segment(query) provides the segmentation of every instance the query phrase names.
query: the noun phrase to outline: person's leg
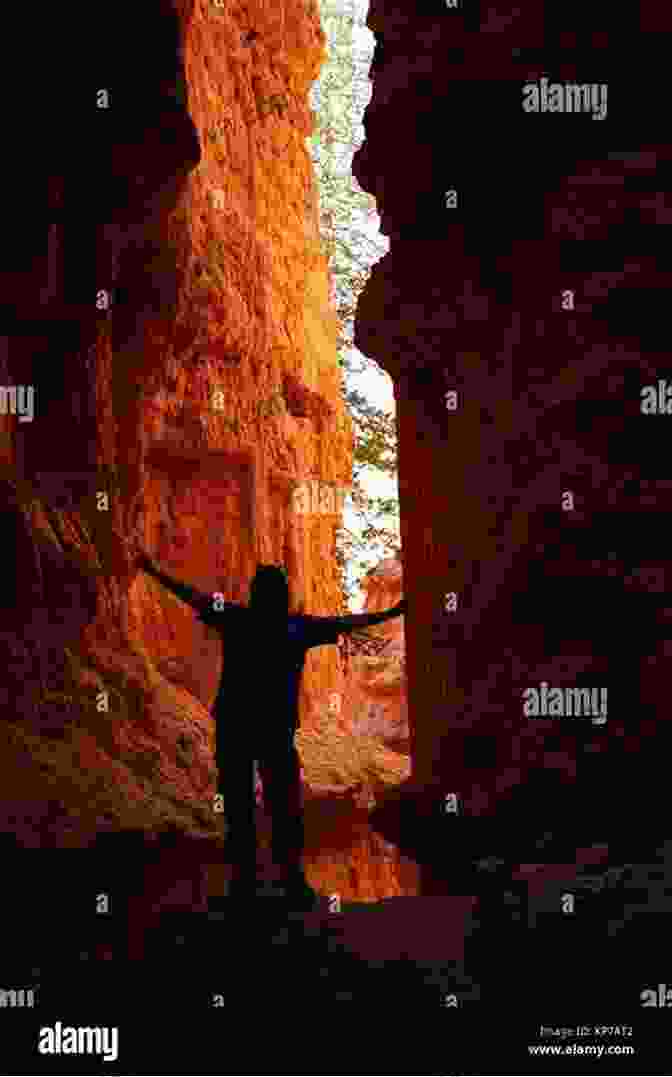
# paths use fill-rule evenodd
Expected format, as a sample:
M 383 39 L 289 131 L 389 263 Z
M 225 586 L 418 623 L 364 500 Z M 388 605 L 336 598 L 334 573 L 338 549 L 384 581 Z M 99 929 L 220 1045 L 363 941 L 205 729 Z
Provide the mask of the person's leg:
M 308 886 L 303 874 L 302 859 L 304 835 L 302 797 L 299 757 L 294 746 L 293 733 L 269 739 L 266 743 L 259 759 L 259 767 L 264 789 L 264 800 L 272 819 L 272 853 L 274 862 L 281 872 L 288 892 L 292 897 L 315 899 L 315 894 Z
M 237 735 L 230 729 L 225 732 L 225 722 L 219 721 L 217 731 L 217 748 L 216 759 L 218 770 L 218 791 L 223 797 L 224 813 L 228 829 L 226 839 L 226 856 L 231 865 L 232 890 L 239 892 L 247 890 L 253 893 L 256 885 L 256 838 L 255 819 L 254 766 L 251 748 L 247 738 Z

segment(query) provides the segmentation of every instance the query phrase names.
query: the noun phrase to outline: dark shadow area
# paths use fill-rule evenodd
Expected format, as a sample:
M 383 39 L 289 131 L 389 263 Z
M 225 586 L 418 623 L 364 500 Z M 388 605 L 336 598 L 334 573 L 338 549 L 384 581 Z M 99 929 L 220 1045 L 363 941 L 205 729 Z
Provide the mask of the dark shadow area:
M 4 987 L 35 991 L 40 1015 L 9 1005 L 0 1008 L 4 1059 L 15 1045 L 20 1054 L 31 1026 L 119 1027 L 119 1064 L 92 1058 L 41 1058 L 39 1072 L 180 1072 L 227 1073 L 234 1051 L 240 1073 L 391 1072 L 443 1073 L 447 1052 L 458 1073 L 539 1072 L 525 1060 L 527 1043 L 543 1042 L 538 1027 L 621 1025 L 627 1030 L 610 1042 L 637 1044 L 637 1056 L 649 1058 L 664 1027 L 638 1005 L 641 987 L 664 981 L 666 957 L 659 940 L 669 918 L 670 846 L 651 864 L 601 866 L 544 884 L 512 878 L 509 869 L 483 864 L 473 871 L 470 902 L 451 897 L 395 899 L 368 906 L 345 903 L 333 913 L 326 898 L 310 913 L 293 912 L 282 896 L 267 891 L 243 903 L 224 897 L 210 900 L 208 912 L 197 914 L 185 908 L 147 914 L 142 932 L 129 915 L 132 889 L 140 890 L 150 854 L 142 835 L 111 836 L 87 853 L 28 854 L 3 842 L 3 863 L 15 894 L 3 896 L 3 923 L 12 925 L 2 942 Z M 582 915 L 563 916 L 558 901 L 569 884 Z M 104 886 L 110 900 L 110 913 L 90 913 Z M 632 1072 L 632 1059 L 610 1059 L 611 1072 Z M 365 1031 L 354 1069 L 350 1036 Z M 263 1015 L 263 1028 L 251 1037 L 250 1014 Z M 413 1037 L 399 1037 L 390 1030 L 412 1022 Z M 296 1036 L 300 1032 L 307 1057 L 297 1058 Z M 164 852 L 178 840 L 165 837 Z M 523 1011 L 519 989 L 527 986 Z M 328 1042 L 328 1058 L 319 1056 Z

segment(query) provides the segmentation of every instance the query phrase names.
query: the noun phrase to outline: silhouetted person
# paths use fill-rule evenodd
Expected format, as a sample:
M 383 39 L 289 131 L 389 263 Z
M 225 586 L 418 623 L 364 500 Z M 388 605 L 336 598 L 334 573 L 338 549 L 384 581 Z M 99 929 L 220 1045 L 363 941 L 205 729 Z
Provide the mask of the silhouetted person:
M 254 894 L 256 878 L 255 798 L 253 769 L 256 758 L 272 820 L 272 850 L 275 863 L 283 866 L 288 897 L 300 904 L 316 899 L 302 872 L 303 823 L 299 758 L 293 742 L 298 723 L 299 684 L 308 648 L 336 643 L 341 634 L 381 623 L 406 612 L 406 599 L 386 612 L 333 617 L 290 614 L 286 572 L 277 566 L 259 565 L 252 582 L 249 607 L 219 600 L 222 609 L 216 610 L 213 596 L 174 580 L 158 569 L 146 554 L 141 557 L 138 564 L 196 610 L 204 624 L 217 628 L 225 642 L 225 663 L 214 709 L 216 724 L 216 759 L 229 829 L 227 839 L 234 871 L 231 894 Z

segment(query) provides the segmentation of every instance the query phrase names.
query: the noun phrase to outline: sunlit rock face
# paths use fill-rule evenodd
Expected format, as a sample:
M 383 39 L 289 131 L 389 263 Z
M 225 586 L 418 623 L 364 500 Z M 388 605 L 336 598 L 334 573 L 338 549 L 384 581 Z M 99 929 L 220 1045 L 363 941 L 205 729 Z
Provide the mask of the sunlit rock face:
M 384 736 L 353 732 L 346 717 L 341 721 L 326 709 L 320 718 L 314 718 L 310 729 L 302 730 L 296 739 L 305 775 L 304 798 L 306 842 L 304 861 L 307 876 L 321 893 L 340 894 L 344 901 L 370 901 L 417 892 L 417 872 L 414 864 L 399 852 L 394 841 L 388 841 L 370 827 L 368 818 L 381 799 L 408 780 L 410 773 L 409 756 L 385 746 Z
M 665 252 L 672 159 L 656 70 L 669 41 L 670 17 L 653 4 L 600 5 L 521 3 L 505 12 L 488 5 L 373 1 L 367 21 L 376 38 L 365 139 L 352 168 L 361 187 L 374 194 L 390 250 L 375 266 L 359 299 L 354 343 L 394 378 L 399 424 L 399 483 L 407 615 L 406 660 L 413 778 L 406 797 L 379 810 L 375 825 L 425 866 L 425 891 L 449 889 L 458 855 L 502 851 L 528 864 L 541 860 L 536 843 L 551 833 L 568 847 L 643 832 L 662 807 L 666 695 L 662 681 L 670 575 L 666 524 L 672 507 L 669 482 L 660 462 L 666 457 L 666 417 L 641 411 L 641 390 L 669 376 L 670 331 L 665 312 L 672 276 Z M 606 116 L 523 110 L 523 88 L 543 77 L 609 87 Z M 524 692 L 543 683 L 556 689 L 608 689 L 607 721 L 523 713 Z M 548 860 L 566 858 L 546 844 Z
M 60 104 L 58 141 L 45 130 L 38 168 L 14 170 L 11 217 L 28 225 L 8 231 L 0 274 L 0 366 L 3 386 L 34 386 L 34 418 L 0 414 L 3 520 L 12 568 L 3 585 L 0 637 L 2 656 L 2 828 L 30 847 L 88 846 L 100 830 L 179 831 L 222 857 L 223 817 L 215 812 L 214 730 L 209 710 L 226 657 L 215 634 L 197 625 L 190 611 L 132 565 L 139 540 L 171 575 L 245 603 L 257 561 L 286 564 L 294 604 L 321 615 L 343 611 L 334 544 L 344 489 L 351 483 L 352 431 L 342 397 L 326 262 L 320 250 L 316 190 L 306 140 L 315 123 L 306 101 L 325 54 L 318 12 L 298 0 L 284 0 L 264 11 L 211 3 L 153 1 L 116 5 L 88 44 L 76 30 L 55 59 L 45 44 L 42 74 Z M 313 651 L 306 665 L 302 705 L 306 717 L 341 675 L 336 646 Z M 325 493 L 297 502 L 296 489 L 308 480 Z M 89 46 L 96 62 L 79 61 Z
M 354 736 L 368 735 L 379 738 L 384 745 L 408 755 L 409 749 L 408 715 L 406 698 L 404 617 L 397 617 L 368 630 L 368 634 L 374 637 L 374 645 L 355 646 L 350 658 L 344 703 L 349 728 Z M 364 607 L 365 612 L 377 612 L 394 607 L 403 598 L 403 577 L 401 560 L 387 559 L 379 563 L 364 579 L 365 600 Z
M 339 894 L 345 901 L 371 901 L 418 892 L 418 868 L 396 845 L 371 828 L 368 819 L 379 803 L 409 780 L 410 766 L 404 668 L 404 617 L 398 617 L 367 630 L 366 636 L 350 636 L 344 650 L 343 677 L 335 681 L 326 701 L 297 739 L 305 774 L 306 848 L 306 871 L 314 885 L 324 894 Z M 403 596 L 402 563 L 392 558 L 381 561 L 362 581 L 365 597 L 364 611 L 373 612 L 394 607 Z

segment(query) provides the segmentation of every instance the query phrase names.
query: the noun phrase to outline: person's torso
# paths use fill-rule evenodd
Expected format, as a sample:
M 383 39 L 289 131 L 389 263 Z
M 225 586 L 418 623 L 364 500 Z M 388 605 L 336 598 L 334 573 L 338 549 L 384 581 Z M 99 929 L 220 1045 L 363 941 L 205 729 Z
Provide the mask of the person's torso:
M 243 694 L 250 704 L 276 703 L 295 708 L 298 703 L 299 689 L 309 643 L 305 626 L 300 615 L 291 616 L 275 626 L 266 621 L 260 623 L 245 610 L 230 621 L 222 632 L 224 656 L 223 675 L 218 696 L 224 698 Z

